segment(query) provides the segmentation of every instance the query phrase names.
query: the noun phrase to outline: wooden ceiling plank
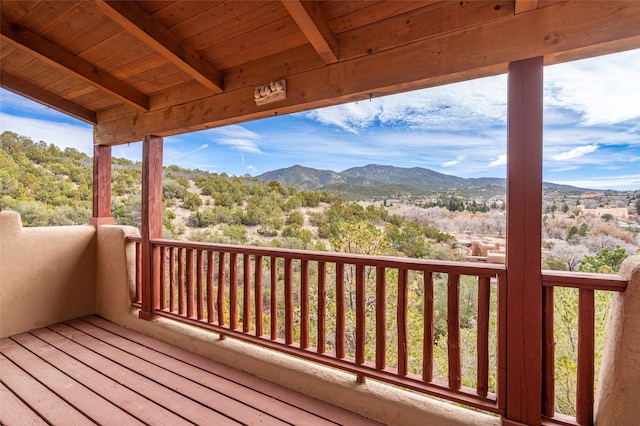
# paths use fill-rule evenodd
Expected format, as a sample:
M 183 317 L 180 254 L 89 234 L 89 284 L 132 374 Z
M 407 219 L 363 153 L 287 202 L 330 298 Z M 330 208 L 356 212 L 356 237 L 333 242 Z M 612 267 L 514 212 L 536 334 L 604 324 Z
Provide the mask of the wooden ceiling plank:
M 512 19 L 514 14 L 513 0 L 497 0 L 492 3 L 492 7 L 486 7 L 486 2 L 451 2 L 431 7 L 422 8 L 399 16 L 400 19 L 388 20 L 372 25 L 343 33 L 338 36 L 340 48 L 340 60 L 346 60 L 415 42 L 424 39 L 446 33 L 486 24 L 496 19 Z
M 52 93 L 43 90 L 24 80 L 2 71 L 0 77 L 2 83 L 2 87 L 20 95 L 83 121 L 89 124 L 93 125 L 97 124 L 97 120 L 96 113 L 66 99 Z
M 285 0 L 281 1 L 298 26 L 326 64 L 334 63 L 338 61 L 337 50 L 338 52 L 338 40 L 322 17 L 319 7 L 313 1 Z
M 109 74 L 97 68 L 91 64 L 61 48 L 27 29 L 7 21 L 2 17 L 0 32 L 2 38 L 19 49 L 27 52 L 55 68 L 72 74 L 100 90 L 105 92 L 142 111 L 148 111 L 148 98 L 143 94 L 124 84 Z
M 379 96 L 450 83 L 505 72 L 509 62 L 537 56 L 552 58 L 589 47 L 590 55 L 611 53 L 616 50 L 640 48 L 640 31 L 636 23 L 640 21 L 640 1 L 615 2 L 603 1 L 586 7 L 584 2 L 562 2 L 505 20 L 498 20 L 461 31 L 449 33 L 397 48 L 287 76 L 287 99 L 262 106 L 256 106 L 253 100 L 253 87 L 247 87 L 191 102 L 171 106 L 144 114 L 134 113 L 111 122 L 103 122 L 99 112 L 95 135 L 96 144 L 115 144 L 139 140 L 144 134 L 172 135 L 269 117 L 276 113 L 285 114 L 362 99 L 370 93 Z
M 514 12 L 516 15 L 522 13 L 534 10 L 538 8 L 538 0 L 515 0 L 515 10 Z
M 94 0 L 94 4 L 100 11 L 123 27 L 127 31 L 157 52 L 170 62 L 215 93 L 222 93 L 224 85 L 222 74 L 214 67 L 205 61 L 195 52 L 186 47 L 167 29 L 133 2 Z

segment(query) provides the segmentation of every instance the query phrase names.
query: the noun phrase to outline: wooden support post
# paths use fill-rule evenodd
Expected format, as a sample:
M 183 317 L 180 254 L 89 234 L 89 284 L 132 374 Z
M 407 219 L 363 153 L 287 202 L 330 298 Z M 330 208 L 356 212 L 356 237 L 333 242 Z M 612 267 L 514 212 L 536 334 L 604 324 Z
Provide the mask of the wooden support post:
M 111 214 L 111 146 L 94 145 L 93 170 L 93 215 L 90 220 L 90 224 L 96 226 L 108 224 L 114 224 L 114 220 Z
M 159 271 L 160 255 L 159 249 L 152 247 L 151 241 L 162 237 L 162 172 L 163 138 L 155 136 L 145 136 L 143 141 L 142 168 L 142 228 L 141 232 L 142 242 L 142 308 L 138 315 L 142 319 L 149 320 L 153 319 L 153 312 L 160 307 L 159 277 L 156 271 Z
M 506 416 L 508 420 L 531 425 L 541 424 L 542 332 L 541 234 L 542 194 L 542 149 L 543 57 L 537 57 L 511 63 L 509 67 L 508 90 L 507 192 L 506 264 L 508 277 L 507 300 L 507 352 L 506 393 L 507 397 Z

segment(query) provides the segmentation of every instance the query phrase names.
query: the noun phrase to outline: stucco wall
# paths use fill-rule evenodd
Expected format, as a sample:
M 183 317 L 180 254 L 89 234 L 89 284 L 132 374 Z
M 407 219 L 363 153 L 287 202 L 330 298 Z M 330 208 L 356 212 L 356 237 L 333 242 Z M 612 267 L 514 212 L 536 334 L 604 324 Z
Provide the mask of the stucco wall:
M 640 420 L 640 256 L 632 256 L 624 261 L 620 269 L 620 274 L 630 280 L 626 291 L 615 295 L 610 310 L 610 319 L 607 330 L 605 346 L 595 402 L 595 416 L 597 425 L 630 425 L 639 424 Z
M 16 212 L 4 211 L 0 213 L 0 336 L 4 337 L 95 312 L 96 231 L 93 226 L 74 226 L 31 228 L 22 228 L 20 215 Z
M 153 321 L 139 320 L 136 309 L 130 308 L 133 299 L 134 265 L 133 260 L 135 256 L 133 244 L 127 246 L 124 241 L 125 236 L 139 234 L 133 227 L 101 226 L 98 230 L 97 314 L 108 320 L 240 370 L 247 372 L 390 425 L 416 426 L 433 425 L 500 425 L 500 419 L 416 394 L 402 391 L 390 386 L 370 381 L 363 385 L 356 382 L 355 376 L 337 371 L 231 339 L 220 341 L 216 334 L 161 318 Z

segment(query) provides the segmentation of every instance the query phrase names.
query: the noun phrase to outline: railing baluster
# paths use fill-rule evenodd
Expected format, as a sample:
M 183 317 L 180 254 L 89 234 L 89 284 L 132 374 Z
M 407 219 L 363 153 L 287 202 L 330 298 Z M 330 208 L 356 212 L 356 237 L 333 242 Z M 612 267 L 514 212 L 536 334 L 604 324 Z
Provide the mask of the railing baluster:
M 237 253 L 231 251 L 230 255 L 229 266 L 229 304 L 230 306 L 229 311 L 230 315 L 229 326 L 231 330 L 236 330 L 238 327 L 238 311 L 237 313 L 238 305 L 238 264 Z
M 243 309 L 242 313 L 243 331 L 244 333 L 248 333 L 251 328 L 251 269 L 250 254 L 244 254 L 243 257 Z
M 498 293 L 497 308 L 498 312 L 497 325 L 497 368 L 496 372 L 497 376 L 497 402 L 499 409 L 506 410 L 507 393 L 506 392 L 506 364 L 507 336 L 506 322 L 507 320 L 507 288 L 508 282 L 506 273 L 502 272 L 497 275 L 497 289 Z
M 381 266 L 377 266 L 376 269 L 376 370 L 384 370 L 386 367 L 386 269 Z
M 219 326 L 223 327 L 226 324 L 225 319 L 225 274 L 226 270 L 225 263 L 225 252 L 218 252 L 218 295 L 217 299 L 218 321 Z M 220 339 L 224 340 L 226 336 L 224 334 L 220 334 Z
M 408 325 L 407 321 L 408 305 L 408 271 L 402 267 L 398 272 L 397 320 L 398 348 L 398 364 L 397 368 L 399 376 L 406 376 L 408 372 Z
M 256 336 L 263 336 L 264 333 L 263 318 L 263 257 L 257 254 L 254 259 L 255 263 L 255 328 Z
M 345 287 L 344 264 L 339 262 L 336 265 L 336 335 L 335 339 L 336 353 L 336 357 L 339 359 L 345 358 L 346 354 L 345 341 L 345 312 L 346 302 Z
M 292 259 L 286 258 L 284 262 L 284 288 L 285 310 L 285 343 L 290 346 L 294 340 L 294 324 L 293 317 L 294 311 L 293 278 L 293 268 Z
M 300 347 L 306 350 L 309 346 L 309 320 L 310 316 L 309 299 L 309 260 L 301 260 L 300 281 Z
M 178 300 L 179 314 L 183 316 L 186 312 L 185 284 L 184 281 L 184 249 L 179 247 L 178 252 Z
M 196 275 L 196 287 L 197 309 L 197 320 L 204 320 L 204 289 L 203 285 L 204 269 L 204 258 L 202 250 L 197 250 Z
M 173 246 L 169 250 L 169 267 L 170 271 L 169 282 L 169 311 L 173 313 L 176 309 L 176 291 L 175 287 L 176 283 L 175 255 L 175 250 Z
M 207 250 L 207 274 L 206 279 L 207 283 L 206 287 L 207 303 L 207 319 L 209 323 L 213 323 L 215 319 L 214 277 L 214 254 L 212 250 Z
M 141 249 L 142 245 L 139 241 L 135 243 L 136 260 L 135 261 L 136 268 L 135 281 L 135 298 L 134 303 L 141 303 L 142 299 L 142 260 Z
M 448 298 L 447 321 L 448 325 L 447 329 L 448 347 L 448 359 L 449 371 L 448 375 L 449 385 L 451 389 L 457 390 L 461 388 L 461 365 L 460 342 L 460 325 L 459 306 L 460 308 L 459 292 L 460 276 L 457 274 L 448 273 Z
M 356 267 L 356 335 L 356 351 L 355 356 L 356 364 L 360 365 L 364 364 L 365 360 L 366 326 L 366 313 L 365 300 L 366 296 L 365 281 L 365 266 L 361 264 L 357 264 Z M 364 375 L 358 373 L 357 377 L 358 383 L 364 383 L 365 379 Z
M 491 290 L 489 277 L 478 277 L 478 296 L 477 319 L 477 391 L 480 396 L 487 396 L 488 392 L 489 368 L 489 330 L 490 300 Z
M 542 414 L 549 417 L 555 416 L 555 352 L 554 329 L 554 287 L 543 287 L 543 344 L 542 389 L 543 393 L 542 398 Z
M 578 363 L 577 384 L 576 407 L 576 419 L 579 424 L 584 425 L 592 425 L 594 420 L 593 416 L 594 410 L 594 343 L 595 333 L 594 328 L 595 314 L 594 291 L 590 289 L 579 289 L 578 316 Z
M 424 284 L 423 337 L 423 346 L 422 377 L 425 382 L 431 382 L 433 379 L 433 361 L 434 339 L 434 299 L 433 276 L 433 272 L 424 272 Z
M 194 301 L 194 254 L 192 249 L 186 249 L 186 279 L 187 317 L 192 318 L 195 316 Z
M 318 261 L 318 304 L 317 311 L 318 321 L 317 344 L 317 352 L 321 354 L 326 353 L 326 306 L 327 302 L 326 295 L 326 262 L 322 261 Z
M 277 274 L 277 258 L 274 256 L 270 256 L 270 285 L 271 289 L 270 293 L 270 303 L 271 301 L 270 310 L 271 314 L 270 333 L 271 340 L 277 340 L 278 336 L 278 312 L 277 281 L 278 283 Z
M 160 276 L 159 274 L 160 282 L 160 309 L 162 310 L 166 309 L 167 298 L 166 297 L 166 277 L 167 273 L 166 268 L 166 248 L 163 246 L 159 248 L 160 252 Z

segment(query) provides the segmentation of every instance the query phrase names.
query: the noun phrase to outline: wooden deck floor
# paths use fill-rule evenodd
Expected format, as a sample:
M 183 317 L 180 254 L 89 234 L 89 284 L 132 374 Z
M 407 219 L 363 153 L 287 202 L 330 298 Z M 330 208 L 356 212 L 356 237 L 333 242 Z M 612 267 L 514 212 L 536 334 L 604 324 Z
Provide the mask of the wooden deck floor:
M 0 423 L 8 425 L 52 424 L 56 425 L 111 424 L 123 425 L 146 424 L 171 425 L 194 424 L 219 425 L 235 424 L 298 425 L 325 425 L 329 424 L 368 425 L 375 423 L 344 410 L 228 367 L 116 325 L 97 317 L 86 317 L 2 339 L 0 349 Z

